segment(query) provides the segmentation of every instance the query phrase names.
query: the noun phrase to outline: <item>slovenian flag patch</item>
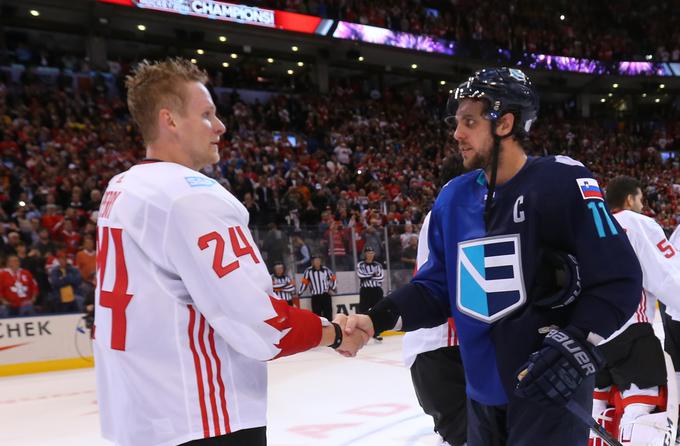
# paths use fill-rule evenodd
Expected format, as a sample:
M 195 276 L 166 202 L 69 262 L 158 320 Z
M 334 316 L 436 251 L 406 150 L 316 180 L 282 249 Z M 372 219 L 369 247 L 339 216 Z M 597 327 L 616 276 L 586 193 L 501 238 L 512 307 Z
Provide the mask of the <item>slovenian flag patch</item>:
M 591 199 L 595 199 L 604 200 L 603 193 L 596 180 L 592 178 L 580 178 L 576 179 L 579 189 L 584 200 Z

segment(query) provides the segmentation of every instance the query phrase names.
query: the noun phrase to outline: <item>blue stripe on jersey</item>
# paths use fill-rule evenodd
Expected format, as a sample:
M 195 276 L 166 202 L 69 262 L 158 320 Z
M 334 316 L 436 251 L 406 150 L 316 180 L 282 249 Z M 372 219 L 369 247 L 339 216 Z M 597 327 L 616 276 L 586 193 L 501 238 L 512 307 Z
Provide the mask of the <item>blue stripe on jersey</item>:
M 462 269 L 460 273 L 461 275 L 461 302 L 464 307 L 481 314 L 489 314 L 487 296 L 483 289 L 478 284 L 466 269 Z
M 485 268 L 485 278 L 489 280 L 510 279 L 514 277 L 514 270 L 512 265 L 504 265 L 506 266 L 489 267 Z
M 466 255 L 471 262 L 476 271 L 485 279 L 485 260 L 484 246 L 471 246 L 473 247 L 463 248 Z
M 511 255 L 515 254 L 514 244 L 511 242 L 507 242 L 505 243 L 501 243 L 485 245 L 485 255 L 488 257 L 498 256 L 505 255 Z
M 507 308 L 512 304 L 516 302 L 520 299 L 520 291 L 505 291 L 503 292 L 492 292 L 488 293 L 489 311 L 490 316 L 495 314 Z

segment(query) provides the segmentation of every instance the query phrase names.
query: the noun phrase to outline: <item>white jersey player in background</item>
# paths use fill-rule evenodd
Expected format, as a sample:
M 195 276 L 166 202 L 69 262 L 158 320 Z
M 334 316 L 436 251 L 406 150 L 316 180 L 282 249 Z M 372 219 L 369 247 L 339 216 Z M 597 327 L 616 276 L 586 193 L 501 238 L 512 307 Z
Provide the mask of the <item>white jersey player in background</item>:
M 669 238 L 669 240 L 674 247 L 677 248 L 680 244 L 680 225 L 678 225 L 673 232 Z
M 598 346 L 607 361 L 607 366 L 598 373 L 593 408 L 593 417 L 612 418 L 613 425 L 606 426 L 619 433 L 619 441 L 637 444 L 661 445 L 665 434 L 665 417 L 659 429 L 651 427 L 651 423 L 643 421 L 639 418 L 668 406 L 668 412 L 676 410 L 672 405 L 677 404 L 676 395 L 666 395 L 668 378 L 674 380 L 674 376 L 668 377 L 665 357 L 659 340 L 654 334 L 652 326 L 657 298 L 666 303 L 669 313 L 676 318 L 680 315 L 680 258 L 655 220 L 641 214 L 643 207 L 641 189 L 637 180 L 630 177 L 621 176 L 610 180 L 606 190 L 606 200 L 619 224 L 624 228 L 643 270 L 643 292 L 638 310 L 619 330 Z M 610 395 L 612 385 L 616 386 L 621 398 L 618 407 L 605 413 L 608 403 L 618 400 Z M 594 445 L 599 445 L 601 440 L 594 440 Z M 615 421 L 619 417 L 620 421 L 618 428 Z
M 405 365 L 409 368 L 417 398 L 424 411 L 434 419 L 434 429 L 442 437 L 444 445 L 461 446 L 466 443 L 467 433 L 467 421 L 465 379 L 458 339 L 453 319 L 449 318 L 446 323 L 436 327 L 419 329 L 405 334 L 403 341 L 403 357 Z M 439 180 L 440 187 L 463 171 L 462 160 L 457 154 L 451 154 L 442 165 Z M 428 213 L 423 221 L 418 238 L 417 259 L 416 267 L 420 268 L 427 260 L 429 255 L 428 238 L 428 230 L 431 213 Z
M 267 360 L 329 344 L 348 357 L 369 340 L 364 332 L 355 337 L 342 334 L 343 316 L 332 324 L 308 311 L 290 307 L 285 301 L 275 298 L 269 273 L 248 229 L 248 213 L 243 205 L 217 182 L 197 171 L 219 160 L 218 142 L 225 130 L 205 84 L 207 75 L 187 60 L 175 59 L 153 64 L 143 62 L 127 80 L 128 105 L 146 143 L 147 159 L 112 178 L 104 195 L 98 218 L 98 240 L 95 349 L 98 398 L 104 437 L 125 446 L 226 445 L 264 446 L 266 441 Z

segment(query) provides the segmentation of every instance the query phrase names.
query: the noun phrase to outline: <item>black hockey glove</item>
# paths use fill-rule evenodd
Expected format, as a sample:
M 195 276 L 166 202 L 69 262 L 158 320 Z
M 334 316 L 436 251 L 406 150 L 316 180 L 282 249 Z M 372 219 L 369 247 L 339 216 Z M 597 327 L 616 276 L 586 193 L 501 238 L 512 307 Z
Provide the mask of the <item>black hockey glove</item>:
M 588 342 L 580 331 L 574 327 L 568 327 L 564 329 L 553 329 L 546 336 L 543 342 L 543 347 L 538 351 L 531 354 L 528 361 L 519 369 L 517 377 L 518 382 L 515 388 L 515 395 L 529 399 L 540 404 L 565 405 L 586 377 L 593 375 L 604 365 L 604 360 L 592 344 Z

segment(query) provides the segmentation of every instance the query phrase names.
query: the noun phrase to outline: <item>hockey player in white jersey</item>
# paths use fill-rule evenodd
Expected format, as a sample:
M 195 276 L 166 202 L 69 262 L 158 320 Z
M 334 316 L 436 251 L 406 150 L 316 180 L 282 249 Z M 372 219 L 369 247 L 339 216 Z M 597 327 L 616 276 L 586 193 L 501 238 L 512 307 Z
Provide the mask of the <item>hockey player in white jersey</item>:
M 425 328 L 405 333 L 403 341 L 403 356 L 405 365 L 409 368 L 417 398 L 425 413 L 433 417 L 435 430 L 449 446 L 463 446 L 466 442 L 467 421 L 466 404 L 465 379 L 458 338 L 453 319 L 449 318 L 446 323 L 432 328 Z M 441 167 L 438 184 L 440 188 L 463 171 L 462 160 L 457 154 L 450 154 Z M 428 230 L 431 213 L 428 213 L 424 219 L 418 238 L 417 261 L 417 268 L 421 267 L 427 260 L 429 254 L 428 241 Z
M 98 217 L 98 237 L 95 350 L 98 399 L 103 437 L 124 446 L 227 445 L 265 446 L 266 438 L 267 360 L 327 345 L 350 357 L 369 340 L 364 333 L 357 337 L 343 336 L 341 325 L 347 321 L 341 317 L 333 324 L 307 311 L 292 307 L 274 295 L 268 271 L 248 229 L 248 214 L 244 206 L 217 182 L 197 171 L 219 160 L 218 142 L 225 129 L 205 84 L 208 76 L 189 61 L 177 59 L 151 64 L 144 61 L 127 80 L 129 109 L 145 140 L 147 159 L 112 178 L 104 195 Z
M 593 416 L 605 421 L 605 426 L 625 444 L 642 445 L 662 445 L 675 434 L 677 415 L 677 394 L 674 376 L 667 376 L 667 362 L 659 340 L 654 334 L 652 326 L 657 297 L 667 304 L 669 313 L 677 315 L 680 308 L 680 258 L 668 241 L 661 227 L 652 219 L 641 214 L 643 207 L 641 189 L 637 180 L 626 176 L 620 176 L 611 180 L 606 190 L 606 200 L 619 224 L 624 228 L 643 269 L 643 292 L 638 310 L 620 329 L 597 347 L 607 361 L 607 366 L 597 374 L 593 408 Z M 591 444 L 597 446 L 603 443 L 591 436 Z M 649 415 L 666 411 L 665 414 Z
M 678 225 L 673 232 L 669 238 L 669 240 L 674 247 L 680 246 L 680 225 Z

